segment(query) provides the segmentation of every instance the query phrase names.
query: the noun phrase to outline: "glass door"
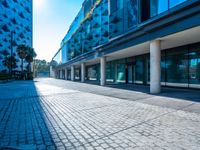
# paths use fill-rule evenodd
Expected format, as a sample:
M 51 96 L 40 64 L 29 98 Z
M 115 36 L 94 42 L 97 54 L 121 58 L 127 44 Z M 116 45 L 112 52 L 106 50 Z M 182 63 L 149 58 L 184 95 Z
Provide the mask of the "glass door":
M 126 79 L 126 83 L 129 84 L 133 84 L 134 82 L 134 65 L 130 64 L 128 64 L 126 68 L 127 68 L 126 75 L 127 73 Z

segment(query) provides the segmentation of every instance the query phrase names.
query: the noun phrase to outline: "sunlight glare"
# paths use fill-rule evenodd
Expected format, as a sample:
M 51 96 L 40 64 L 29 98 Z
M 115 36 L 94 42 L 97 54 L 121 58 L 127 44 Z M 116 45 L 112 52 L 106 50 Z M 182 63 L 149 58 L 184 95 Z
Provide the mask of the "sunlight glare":
M 39 8 L 40 8 L 44 5 L 44 1 L 46 0 L 33 0 L 33 4 L 36 9 Z

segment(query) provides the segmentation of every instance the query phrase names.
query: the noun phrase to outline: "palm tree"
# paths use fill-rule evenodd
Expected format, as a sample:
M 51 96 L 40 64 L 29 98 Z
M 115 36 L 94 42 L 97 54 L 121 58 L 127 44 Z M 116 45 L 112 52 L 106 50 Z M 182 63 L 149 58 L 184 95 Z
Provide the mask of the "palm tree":
M 10 57 L 12 56 L 8 56 L 4 57 L 4 60 L 2 61 L 4 66 L 8 68 L 10 71 L 11 73 L 11 68 L 16 68 L 17 66 L 16 62 L 17 64 L 17 60 L 14 56 Z
M 30 65 L 33 61 L 33 60 L 37 55 L 33 48 L 29 47 L 27 47 L 27 54 L 25 58 L 26 62 L 28 62 L 28 71 L 29 73 L 31 69 L 29 68 L 31 68 Z
M 27 55 L 28 47 L 26 45 L 22 44 L 23 45 L 19 45 L 17 48 L 17 53 L 19 57 L 21 60 L 21 70 L 23 73 L 23 62 Z

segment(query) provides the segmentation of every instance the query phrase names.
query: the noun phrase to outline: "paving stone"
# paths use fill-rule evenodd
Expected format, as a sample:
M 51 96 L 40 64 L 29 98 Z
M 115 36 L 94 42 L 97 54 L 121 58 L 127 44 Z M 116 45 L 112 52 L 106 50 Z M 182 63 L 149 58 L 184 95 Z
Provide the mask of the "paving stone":
M 174 97 L 167 96 L 167 93 L 156 95 L 151 95 L 147 93 L 116 89 L 109 87 L 102 87 L 94 85 L 84 84 L 73 82 L 50 79 L 37 79 L 39 82 L 23 81 L 17 81 L 0 86 L 1 93 L 0 98 L 0 147 L 17 147 L 20 145 L 32 144 L 38 149 L 87 149 L 128 149 L 132 150 L 137 149 L 154 149 L 167 149 L 183 149 L 200 150 L 200 121 L 199 102 L 187 101 L 182 95 L 182 99 L 177 98 L 179 93 L 173 92 Z M 187 93 L 187 98 L 193 99 L 192 94 L 196 100 L 198 96 L 195 92 L 191 92 L 192 96 Z M 6 91 L 16 91 L 11 93 Z

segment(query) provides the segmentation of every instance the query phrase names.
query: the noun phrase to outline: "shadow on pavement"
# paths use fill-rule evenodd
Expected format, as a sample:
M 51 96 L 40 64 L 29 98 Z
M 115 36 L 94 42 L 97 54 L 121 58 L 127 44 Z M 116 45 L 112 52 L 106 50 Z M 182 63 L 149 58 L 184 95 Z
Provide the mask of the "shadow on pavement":
M 6 85 L 0 87 L 0 91 L 2 92 L 0 99 L 0 150 L 26 150 L 45 149 L 49 147 L 55 147 L 55 145 L 51 132 L 50 128 L 52 128 L 49 120 L 45 111 L 45 108 L 42 101 L 41 95 L 35 85 L 34 81 L 17 81 L 13 83 L 9 83 Z

